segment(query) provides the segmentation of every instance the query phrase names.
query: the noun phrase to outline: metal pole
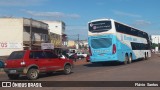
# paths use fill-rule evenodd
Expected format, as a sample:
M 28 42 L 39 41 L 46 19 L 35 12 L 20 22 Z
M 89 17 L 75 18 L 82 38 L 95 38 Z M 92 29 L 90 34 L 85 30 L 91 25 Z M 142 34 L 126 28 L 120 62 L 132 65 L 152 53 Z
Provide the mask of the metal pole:
M 79 48 L 79 33 L 78 35 L 78 50 Z
M 30 18 L 30 40 L 29 49 L 32 50 L 32 18 Z
M 158 52 L 160 50 L 159 47 L 159 35 L 158 38 Z

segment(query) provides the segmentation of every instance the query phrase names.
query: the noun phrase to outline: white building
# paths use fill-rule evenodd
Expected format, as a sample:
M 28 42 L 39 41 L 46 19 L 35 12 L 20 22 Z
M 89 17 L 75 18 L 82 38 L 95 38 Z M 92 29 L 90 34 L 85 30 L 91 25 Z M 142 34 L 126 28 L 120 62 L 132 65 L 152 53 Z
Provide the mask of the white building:
M 42 21 L 46 23 L 47 23 L 49 27 L 48 27 L 50 32 L 61 35 L 61 37 L 64 33 L 65 35 L 65 23 L 61 21 Z
M 52 43 L 54 44 L 58 47 L 63 47 L 61 46 L 65 45 L 66 41 L 65 26 L 65 23 L 62 21 L 42 21 L 48 24 L 49 26 L 50 35 L 51 37 L 50 36 L 51 42 Z M 57 36 L 58 34 L 59 36 L 60 37 Z M 58 44 L 60 45 L 57 45 Z
M 157 44 L 160 43 L 160 35 L 151 35 L 152 44 L 153 43 Z
M 28 49 L 30 44 L 30 30 L 32 30 L 32 48 L 38 48 L 42 42 L 49 42 L 48 31 L 48 24 L 44 23 L 43 22 L 31 19 L 23 18 L 0 18 L 0 56 L 6 56 L 10 54 L 10 53 L 14 51 Z

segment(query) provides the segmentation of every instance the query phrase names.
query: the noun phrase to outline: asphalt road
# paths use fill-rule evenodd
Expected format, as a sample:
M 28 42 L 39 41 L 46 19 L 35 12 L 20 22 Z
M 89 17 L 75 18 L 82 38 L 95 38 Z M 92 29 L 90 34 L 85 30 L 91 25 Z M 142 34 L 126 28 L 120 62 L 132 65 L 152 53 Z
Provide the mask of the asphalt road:
M 75 66 L 72 73 L 69 75 L 64 75 L 61 73 L 56 73 L 50 76 L 49 76 L 45 74 L 41 74 L 39 79 L 35 81 L 160 81 L 160 54 L 153 54 L 151 58 L 148 60 L 142 60 L 134 62 L 131 64 L 125 65 L 117 63 L 108 63 L 108 64 L 104 66 L 100 64 L 87 64 Z M 24 88 L 22 89 L 25 90 L 31 89 L 38 90 L 43 90 L 41 89 L 50 90 L 160 90 L 160 88 L 156 87 L 53 87 L 49 88 Z M 7 81 L 9 80 L 6 74 L 0 74 L 0 81 Z M 21 81 L 29 81 L 25 79 L 27 78 L 26 77 L 22 77 L 18 80 Z M 19 89 L 21 90 L 22 88 L 9 88 L 11 89 L 17 90 Z M 0 88 L 0 90 L 5 90 L 10 89 L 8 88 Z

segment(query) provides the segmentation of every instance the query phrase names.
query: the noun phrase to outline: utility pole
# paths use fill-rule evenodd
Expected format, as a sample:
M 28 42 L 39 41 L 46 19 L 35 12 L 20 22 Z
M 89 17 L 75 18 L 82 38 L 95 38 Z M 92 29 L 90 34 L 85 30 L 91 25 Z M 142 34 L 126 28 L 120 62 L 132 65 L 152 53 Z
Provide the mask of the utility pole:
M 30 41 L 29 45 L 29 49 L 32 50 L 32 18 L 30 18 L 30 39 L 29 43 Z
M 160 50 L 159 43 L 159 35 L 158 38 L 158 52 Z

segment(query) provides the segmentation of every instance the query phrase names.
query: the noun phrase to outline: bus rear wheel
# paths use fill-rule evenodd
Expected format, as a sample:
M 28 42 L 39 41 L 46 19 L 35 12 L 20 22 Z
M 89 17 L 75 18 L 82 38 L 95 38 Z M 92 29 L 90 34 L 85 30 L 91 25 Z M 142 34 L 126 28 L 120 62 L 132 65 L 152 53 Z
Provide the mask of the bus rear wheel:
M 128 57 L 128 55 L 125 55 L 125 59 L 123 63 L 124 63 L 125 66 L 129 60 Z
M 143 59 L 148 60 L 148 55 L 149 54 L 145 53 L 145 58 Z
M 132 54 L 131 54 L 128 60 L 128 64 L 131 64 L 132 62 Z

